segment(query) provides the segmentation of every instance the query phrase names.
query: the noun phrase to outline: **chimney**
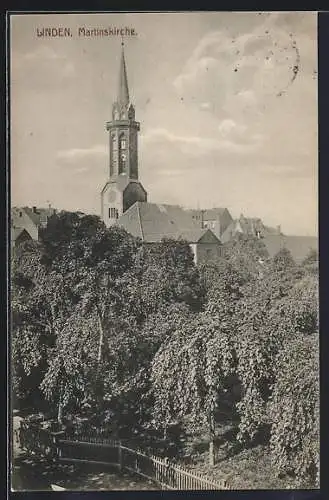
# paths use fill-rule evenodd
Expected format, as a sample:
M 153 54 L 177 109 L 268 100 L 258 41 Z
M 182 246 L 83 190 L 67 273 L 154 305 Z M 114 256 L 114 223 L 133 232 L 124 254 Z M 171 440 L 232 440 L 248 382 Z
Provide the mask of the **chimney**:
M 36 206 L 31 207 L 33 208 L 33 213 L 37 213 L 37 211 Z
M 281 234 L 281 225 L 277 225 L 277 233 L 280 234 Z
M 203 209 L 201 209 L 201 228 L 204 229 L 204 214 L 205 210 Z

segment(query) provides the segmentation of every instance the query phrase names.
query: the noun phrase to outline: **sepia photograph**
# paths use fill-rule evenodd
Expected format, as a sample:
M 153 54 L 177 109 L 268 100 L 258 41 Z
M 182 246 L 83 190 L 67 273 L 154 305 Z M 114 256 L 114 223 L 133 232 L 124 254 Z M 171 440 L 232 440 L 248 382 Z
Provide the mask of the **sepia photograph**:
M 318 236 L 318 191 L 317 12 L 202 12 L 40 13 L 9 13 L 8 57 L 10 158 L 10 441 L 11 491 L 268 490 L 318 489 L 320 484 Z

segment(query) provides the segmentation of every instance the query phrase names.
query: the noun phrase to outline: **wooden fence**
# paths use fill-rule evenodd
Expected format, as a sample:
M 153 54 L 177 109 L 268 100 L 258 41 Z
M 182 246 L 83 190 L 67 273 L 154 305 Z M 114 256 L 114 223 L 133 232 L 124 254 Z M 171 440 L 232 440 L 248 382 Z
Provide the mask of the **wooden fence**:
M 116 467 L 120 470 L 126 470 L 130 472 L 153 481 L 159 485 L 162 489 L 185 490 L 224 490 L 231 489 L 229 485 L 225 480 L 215 481 L 203 475 L 192 472 L 170 461 L 166 458 L 161 458 L 154 455 L 148 455 L 144 451 L 124 445 L 119 441 L 104 438 L 100 436 L 93 437 L 81 435 L 77 436 L 65 436 L 64 433 L 56 433 L 54 442 L 57 450 L 58 459 L 63 462 L 78 463 L 93 463 L 101 465 L 108 465 Z

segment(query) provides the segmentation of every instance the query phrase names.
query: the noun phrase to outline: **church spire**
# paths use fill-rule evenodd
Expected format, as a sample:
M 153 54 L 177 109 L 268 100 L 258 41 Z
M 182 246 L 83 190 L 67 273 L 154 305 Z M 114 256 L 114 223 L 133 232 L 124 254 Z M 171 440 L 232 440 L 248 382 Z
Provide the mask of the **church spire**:
M 126 67 L 124 53 L 124 43 L 122 40 L 121 45 L 122 45 L 121 58 L 119 78 L 119 84 L 117 98 L 117 102 L 122 106 L 123 106 L 127 107 L 129 103 L 129 96 L 128 83 Z

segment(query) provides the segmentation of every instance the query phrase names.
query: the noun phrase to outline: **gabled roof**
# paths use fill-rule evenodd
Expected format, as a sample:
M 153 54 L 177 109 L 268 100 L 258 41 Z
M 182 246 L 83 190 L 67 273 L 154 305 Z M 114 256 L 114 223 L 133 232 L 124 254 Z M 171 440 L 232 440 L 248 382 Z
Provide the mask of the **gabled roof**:
M 43 223 L 47 222 L 48 217 L 52 216 L 56 211 L 54 208 L 40 208 L 34 207 L 32 208 L 28 207 L 18 208 L 14 207 L 12 211 L 12 215 L 16 215 L 15 216 L 17 220 L 19 210 L 20 211 L 24 211 L 36 226 L 38 226 Z
M 231 240 L 234 234 L 235 234 L 236 226 L 236 221 L 232 221 L 221 235 L 221 239 L 222 243 L 226 243 Z
M 11 239 L 15 241 L 20 235 L 22 233 L 26 232 L 28 234 L 26 230 L 23 228 L 19 228 L 15 227 L 11 229 Z
M 221 236 L 222 243 L 227 242 L 237 233 L 241 233 L 241 234 L 257 236 L 257 232 L 259 232 L 262 238 L 268 235 L 278 236 L 282 234 L 279 227 L 275 228 L 269 226 L 265 226 L 263 222 L 260 218 L 248 218 L 243 216 L 239 216 L 241 217 L 232 221 L 225 230 Z
M 265 228 L 264 227 L 263 223 L 260 218 L 248 218 L 241 216 L 240 217 L 237 222 L 239 223 L 243 233 L 246 234 L 255 234 L 256 231 L 261 231 Z
M 220 240 L 217 237 L 210 229 L 204 229 L 198 228 L 200 229 L 187 231 L 182 231 L 178 239 L 182 239 L 187 241 L 190 243 L 208 243 L 221 244 Z
M 199 242 L 205 235 L 210 233 L 213 242 L 220 243 L 217 237 L 208 229 L 201 229 L 199 223 L 191 218 L 190 214 L 182 208 L 176 205 L 159 204 L 144 202 L 136 202 L 119 218 L 118 223 L 122 226 L 131 234 L 142 239 L 144 242 L 160 242 L 163 238 L 184 239 L 191 243 Z
M 24 228 L 17 228 L 15 227 L 11 229 L 11 240 L 13 244 L 22 238 L 31 240 L 33 239 L 29 232 Z

